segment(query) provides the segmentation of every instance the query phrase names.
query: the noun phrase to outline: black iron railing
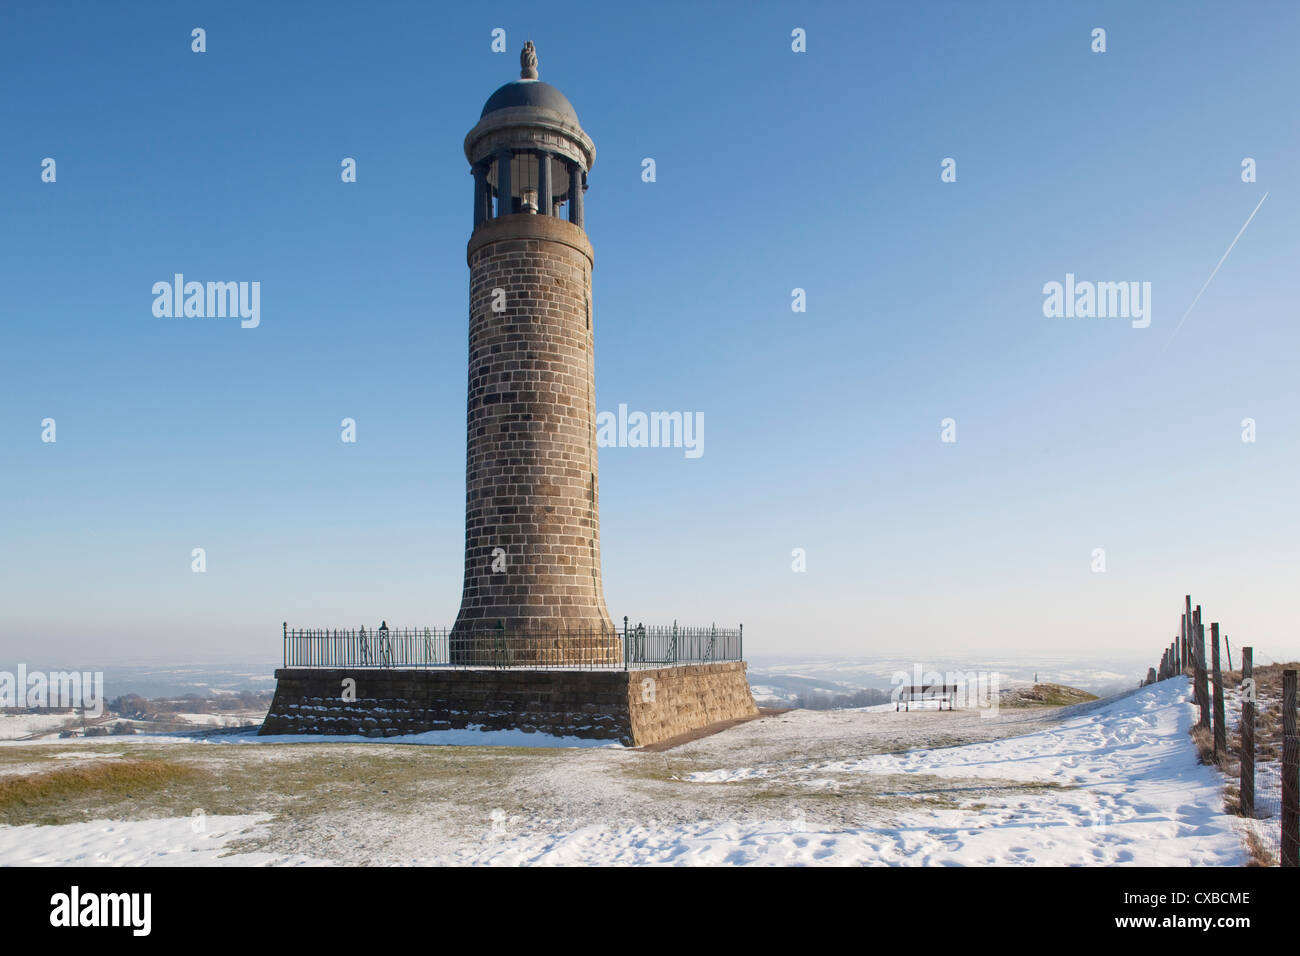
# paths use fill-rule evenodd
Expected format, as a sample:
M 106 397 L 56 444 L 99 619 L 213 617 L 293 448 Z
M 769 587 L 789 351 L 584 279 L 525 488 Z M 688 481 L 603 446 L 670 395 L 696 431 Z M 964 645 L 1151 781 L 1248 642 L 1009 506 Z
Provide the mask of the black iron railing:
M 639 624 L 634 628 L 629 628 L 625 617 L 623 638 L 625 663 L 630 667 L 670 666 L 680 663 L 702 663 L 743 660 L 743 624 L 734 629 L 711 627 L 681 627 L 675 623 L 670 626 L 647 626 Z
M 743 625 L 736 628 L 629 625 L 625 617 L 623 629 L 506 629 L 502 627 L 458 631 L 452 628 L 292 629 L 283 624 L 284 660 L 285 668 L 469 668 L 634 669 L 741 660 L 743 656 Z

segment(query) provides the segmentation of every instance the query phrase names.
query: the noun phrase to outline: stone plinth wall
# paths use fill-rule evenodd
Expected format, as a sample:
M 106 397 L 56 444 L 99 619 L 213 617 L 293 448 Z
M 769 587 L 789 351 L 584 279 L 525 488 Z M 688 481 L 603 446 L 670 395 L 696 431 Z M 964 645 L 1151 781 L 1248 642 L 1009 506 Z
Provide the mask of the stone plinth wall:
M 261 734 L 319 734 L 382 737 L 476 726 L 487 730 L 512 729 L 563 736 L 617 740 L 632 747 L 651 744 L 713 723 L 757 714 L 747 681 L 744 661 L 633 671 L 395 669 L 391 670 L 290 668 L 277 670 L 277 690 Z M 343 700 L 344 680 L 356 680 L 355 701 Z
M 632 737 L 638 746 L 654 743 L 721 721 L 758 715 L 747 679 L 747 665 L 743 661 L 630 671 L 624 675 L 628 682 L 628 720 Z

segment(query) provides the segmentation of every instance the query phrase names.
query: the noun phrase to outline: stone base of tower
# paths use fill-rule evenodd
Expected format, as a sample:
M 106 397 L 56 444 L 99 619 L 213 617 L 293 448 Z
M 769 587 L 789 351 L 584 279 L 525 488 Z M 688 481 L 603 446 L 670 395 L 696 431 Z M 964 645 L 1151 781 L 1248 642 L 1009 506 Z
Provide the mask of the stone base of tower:
M 563 629 L 539 628 L 526 621 L 520 630 L 510 630 L 479 626 L 483 622 L 467 619 L 463 613 L 453 628 L 448 642 L 449 662 L 458 667 L 519 667 L 584 669 L 615 667 L 625 661 L 622 639 L 609 622 Z M 510 627 L 521 627 L 513 622 Z
M 757 715 L 743 661 L 636 670 L 418 669 L 369 670 L 290 668 L 276 670 L 277 692 L 260 732 L 264 735 L 293 734 L 356 735 L 379 738 L 449 729 L 516 730 L 532 733 L 616 741 L 632 747 L 653 744 L 718 722 Z M 355 680 L 355 700 L 343 700 L 342 691 L 345 679 Z

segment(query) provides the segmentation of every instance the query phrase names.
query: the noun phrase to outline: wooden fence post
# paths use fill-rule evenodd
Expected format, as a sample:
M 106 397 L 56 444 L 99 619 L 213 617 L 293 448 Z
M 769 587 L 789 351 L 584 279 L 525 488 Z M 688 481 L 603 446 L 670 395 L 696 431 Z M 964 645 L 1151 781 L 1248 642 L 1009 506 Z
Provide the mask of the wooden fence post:
M 1196 700 L 1199 707 L 1199 718 L 1198 725 L 1207 729 L 1211 728 L 1209 693 L 1207 683 L 1207 674 L 1204 626 L 1201 620 L 1201 609 L 1199 604 L 1194 611 L 1192 632 L 1195 641 L 1196 667 Z
M 1255 704 L 1256 694 L 1253 676 L 1253 647 L 1243 647 L 1241 651 L 1242 659 L 1242 674 L 1241 691 L 1242 707 L 1240 723 L 1241 749 L 1240 809 L 1243 816 L 1255 817 L 1255 786 L 1254 763 L 1255 733 Z
M 1300 867 L 1300 738 L 1297 734 L 1297 671 L 1292 669 L 1283 671 L 1283 726 L 1284 738 L 1282 780 L 1281 845 L 1280 865 L 1284 867 Z
M 1186 595 L 1183 619 L 1183 630 L 1185 642 L 1187 650 L 1187 658 L 1191 664 L 1193 671 L 1195 667 L 1193 649 L 1192 623 L 1193 623 L 1191 610 L 1190 595 Z
M 1176 674 L 1181 672 L 1182 658 L 1181 638 L 1176 636 L 1174 645 L 1176 649 L 1174 663 L 1174 669 Z
M 1212 657 L 1213 726 L 1215 754 L 1226 753 L 1227 749 L 1224 698 L 1219 646 L 1219 622 L 1211 622 Z

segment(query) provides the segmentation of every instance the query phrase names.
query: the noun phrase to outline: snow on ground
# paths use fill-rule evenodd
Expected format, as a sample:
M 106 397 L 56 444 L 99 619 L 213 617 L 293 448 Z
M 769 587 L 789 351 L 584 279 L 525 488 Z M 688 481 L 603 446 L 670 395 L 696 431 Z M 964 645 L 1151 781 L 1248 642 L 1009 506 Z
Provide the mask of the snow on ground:
M 0 714 L 0 740 L 13 740 L 33 733 L 57 729 L 80 719 L 74 714 Z
M 50 758 L 56 760 L 67 759 L 74 760 L 87 759 L 100 760 L 107 759 L 120 758 L 122 754 L 115 752 L 94 751 L 86 750 L 82 751 L 72 750 L 61 750 L 61 752 L 53 753 Z
M 906 712 L 928 710 L 938 711 L 940 702 L 937 698 L 928 700 L 915 700 L 901 707 L 892 702 L 846 709 L 851 712 L 869 713 Z
M 234 727 L 253 725 L 260 725 L 266 714 L 253 715 L 220 713 L 216 714 L 206 713 L 177 713 L 171 716 L 177 719 L 188 723 L 205 726 Z
M 1262 846 L 1276 858 L 1280 851 L 1281 833 L 1280 829 L 1282 768 L 1280 759 L 1257 759 L 1255 766 L 1255 819 L 1243 819 L 1243 824 L 1252 830 Z M 1230 735 L 1239 735 L 1241 722 L 1241 691 L 1239 686 L 1231 686 L 1225 681 L 1224 693 L 1226 729 Z M 1281 708 L 1280 701 L 1264 698 L 1257 701 L 1257 710 L 1261 714 L 1273 707 Z M 1239 785 L 1239 776 L 1234 774 L 1229 778 Z
M 267 815 L 221 816 L 170 818 L 141 821 L 99 821 L 51 826 L 0 826 L 0 866 L 129 866 L 300 865 L 320 862 L 301 857 L 256 853 L 221 856 L 226 844 L 233 838 L 254 836 L 266 827 Z
M 761 822 L 707 821 L 664 829 L 641 826 L 624 828 L 584 827 L 567 834 L 525 838 L 488 844 L 461 860 L 489 864 L 590 864 L 787 865 L 791 864 L 1054 865 L 1241 865 L 1247 860 L 1234 819 L 1223 813 L 1220 782 L 1212 768 L 1198 764 L 1187 732 L 1194 718 L 1183 682 L 1167 681 L 1032 734 L 982 743 L 793 766 L 726 767 L 689 774 L 685 779 L 703 787 L 727 786 L 757 778 L 794 783 L 813 790 L 834 791 L 854 776 L 923 774 L 962 783 L 997 780 L 1049 785 L 992 797 L 986 793 L 958 809 L 906 810 L 877 825 L 835 830 L 818 827 L 801 814 Z M 962 787 L 937 787 L 950 798 Z
M 133 745 L 140 744 L 161 744 L 194 743 L 198 738 L 187 733 L 183 735 L 175 733 L 157 734 L 144 732 L 132 735 L 115 735 L 111 734 L 62 738 L 55 734 L 32 741 L 14 740 L 0 740 L 0 748 L 12 747 L 23 748 L 69 747 L 74 748 L 113 746 L 129 743 Z M 136 727 L 145 726 L 137 723 Z
M 209 742 L 271 745 L 216 748 L 248 772 L 249 760 L 298 754 L 315 763 L 381 757 L 396 743 L 484 744 L 565 749 L 422 751 L 412 784 L 382 774 L 355 794 L 330 791 L 317 810 L 280 816 L 209 818 L 207 834 L 193 834 L 189 818 L 125 823 L 81 823 L 50 827 L 0 827 L 0 862 L 209 863 L 237 835 L 253 841 L 219 862 L 256 865 L 327 860 L 343 864 L 601 865 L 1241 865 L 1247 858 L 1237 820 L 1223 813 L 1222 782 L 1213 768 L 1199 765 L 1188 730 L 1195 718 L 1185 681 L 1170 680 L 1116 699 L 1060 709 L 1007 708 L 988 716 L 975 711 L 795 711 L 750 722 L 661 753 L 513 732 L 441 732 L 390 739 L 215 736 Z M 96 750 L 79 741 L 78 755 Z M 203 738 L 173 737 L 193 745 Z

